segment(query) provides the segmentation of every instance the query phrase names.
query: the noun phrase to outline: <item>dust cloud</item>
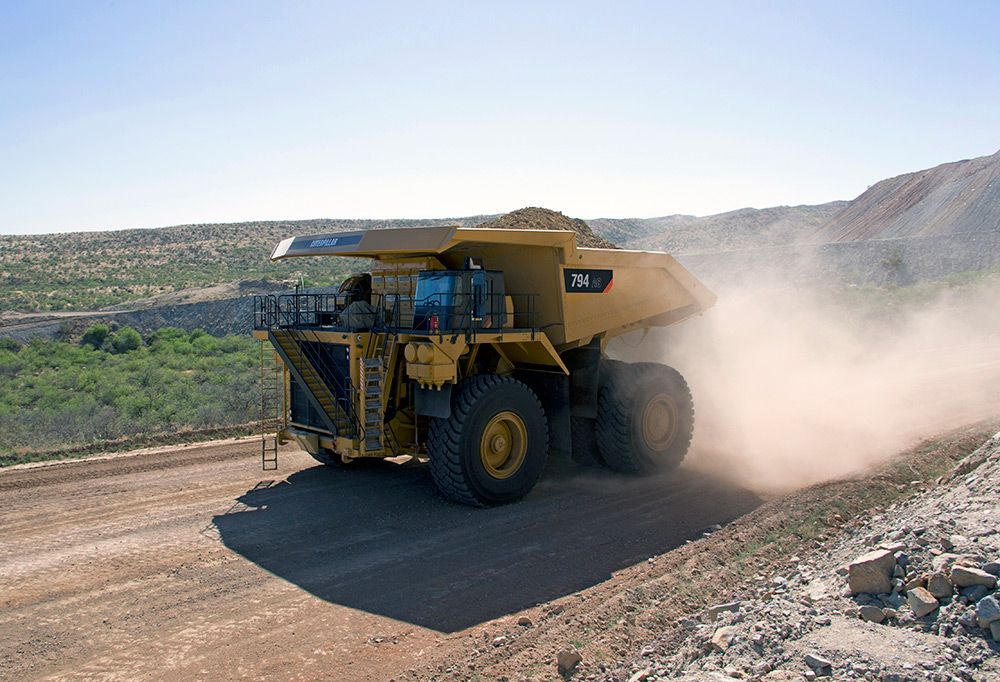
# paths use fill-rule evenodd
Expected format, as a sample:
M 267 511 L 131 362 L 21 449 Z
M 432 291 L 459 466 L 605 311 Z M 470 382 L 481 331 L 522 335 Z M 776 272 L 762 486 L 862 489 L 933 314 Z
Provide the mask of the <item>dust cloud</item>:
M 893 294 L 908 302 L 891 304 L 884 290 L 855 290 L 819 286 L 805 287 L 765 281 L 720 291 L 718 304 L 696 320 L 650 334 L 638 348 L 629 348 L 627 338 L 610 351 L 619 358 L 662 361 L 683 372 L 694 393 L 696 409 L 695 439 L 687 461 L 698 468 L 721 473 L 761 492 L 778 492 L 855 473 L 925 438 L 985 418 L 1000 416 L 1000 278 L 993 277 L 963 288 L 926 293 L 921 301 L 910 300 L 920 292 Z

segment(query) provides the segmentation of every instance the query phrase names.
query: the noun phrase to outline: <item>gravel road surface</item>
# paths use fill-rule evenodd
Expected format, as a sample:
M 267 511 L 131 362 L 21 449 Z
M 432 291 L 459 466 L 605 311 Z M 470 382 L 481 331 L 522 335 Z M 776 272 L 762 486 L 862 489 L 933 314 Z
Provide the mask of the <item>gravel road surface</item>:
M 346 469 L 321 467 L 299 450 L 282 451 L 279 472 L 261 472 L 256 441 L 241 442 L 179 448 L 174 451 L 0 471 L 0 679 L 220 679 L 247 678 L 384 680 L 467 649 L 468 635 L 491 621 L 603 582 L 616 571 L 676 547 L 714 524 L 725 524 L 761 504 L 756 495 L 697 472 L 682 470 L 669 479 L 631 480 L 579 468 L 552 471 L 523 503 L 485 511 L 452 504 L 437 495 L 424 466 L 383 464 Z

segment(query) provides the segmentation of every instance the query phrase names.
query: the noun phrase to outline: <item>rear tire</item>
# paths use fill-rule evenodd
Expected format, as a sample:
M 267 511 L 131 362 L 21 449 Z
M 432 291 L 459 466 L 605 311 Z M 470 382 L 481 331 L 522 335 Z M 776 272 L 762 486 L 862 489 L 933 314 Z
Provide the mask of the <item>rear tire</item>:
M 616 471 L 629 474 L 649 474 L 678 467 L 689 447 L 693 433 L 694 419 L 693 401 L 688 385 L 676 369 L 656 363 L 626 363 L 606 359 L 602 364 L 596 433 L 599 451 L 606 465 Z
M 528 386 L 510 377 L 493 375 L 479 375 L 462 381 L 453 391 L 450 417 L 431 419 L 428 436 L 429 465 L 433 480 L 443 495 L 454 501 L 473 506 L 487 506 L 507 503 L 521 498 L 535 486 L 545 467 L 548 448 L 548 424 L 541 403 Z

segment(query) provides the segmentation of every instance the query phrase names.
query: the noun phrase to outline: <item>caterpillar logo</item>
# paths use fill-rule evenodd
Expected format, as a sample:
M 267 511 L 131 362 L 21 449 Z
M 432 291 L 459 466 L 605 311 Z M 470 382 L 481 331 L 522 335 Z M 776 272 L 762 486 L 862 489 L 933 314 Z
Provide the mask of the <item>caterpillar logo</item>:
M 283 254 L 290 250 L 292 251 L 315 250 L 337 248 L 359 244 L 364 236 L 364 232 L 353 232 L 351 233 L 344 233 L 321 235 L 302 236 L 294 238 L 288 249 L 284 250 Z
M 565 268 L 564 273 L 565 292 L 570 293 L 604 293 L 611 289 L 613 282 L 613 271 L 609 269 L 577 269 Z
M 330 246 L 336 246 L 338 242 L 338 238 L 324 238 L 312 240 L 309 244 L 307 248 L 314 248 Z

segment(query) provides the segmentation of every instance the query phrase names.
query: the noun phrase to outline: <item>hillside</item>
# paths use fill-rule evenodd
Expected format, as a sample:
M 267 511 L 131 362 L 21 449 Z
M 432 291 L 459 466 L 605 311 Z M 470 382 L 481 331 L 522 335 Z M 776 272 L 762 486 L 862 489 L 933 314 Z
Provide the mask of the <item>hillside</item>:
M 760 209 L 746 208 L 709 216 L 673 215 L 643 219 L 597 219 L 588 221 L 594 230 L 603 236 L 629 249 L 662 250 L 678 254 L 734 250 L 790 244 L 801 241 L 811 235 L 828 220 L 847 205 L 843 200 L 819 205 L 783 206 Z
M 303 278 L 307 286 L 324 286 L 338 283 L 354 266 L 347 259 L 299 259 L 272 264 L 268 257 L 276 243 L 291 235 L 352 230 L 441 225 L 455 225 L 523 229 L 562 229 L 577 232 L 581 246 L 614 246 L 592 232 L 587 223 L 544 208 L 528 207 L 500 216 L 474 216 L 455 218 L 404 220 L 309 220 L 190 225 L 150 229 L 0 237 L 0 309 L 10 318 L 10 311 L 53 312 L 123 306 L 147 308 L 225 298 L 235 285 L 220 288 L 221 283 L 252 282 L 258 290 L 285 280 Z
M 37 311 L 87 310 L 155 297 L 163 294 L 241 280 L 265 280 L 273 282 L 302 277 L 309 286 L 327 285 L 340 281 L 351 267 L 341 259 L 299 259 L 272 264 L 269 259 L 272 248 L 282 239 L 295 234 L 420 225 L 475 224 L 488 218 L 480 217 L 419 220 L 326 220 L 280 221 L 190 225 L 148 229 L 18 236 L 0 235 L 0 310 Z
M 928 169 L 902 175 L 878 182 L 846 206 L 811 236 L 810 241 L 822 243 L 906 237 L 927 237 L 972 232 L 1000 230 L 1000 151 L 992 155 L 944 164 Z

